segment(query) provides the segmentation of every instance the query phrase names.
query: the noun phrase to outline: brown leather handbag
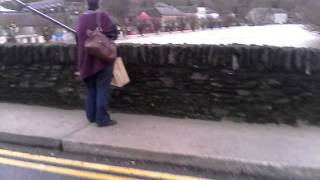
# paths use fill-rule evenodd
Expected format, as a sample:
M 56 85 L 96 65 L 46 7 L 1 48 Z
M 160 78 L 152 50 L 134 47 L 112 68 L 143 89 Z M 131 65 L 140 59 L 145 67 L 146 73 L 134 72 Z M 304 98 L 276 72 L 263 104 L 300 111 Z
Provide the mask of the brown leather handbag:
M 104 61 L 110 62 L 114 62 L 117 56 L 117 46 L 114 41 L 107 37 L 102 33 L 101 18 L 102 13 L 98 12 L 97 15 L 97 23 L 98 27 L 94 31 L 88 30 L 87 33 L 88 38 L 86 39 L 85 43 L 85 47 L 88 53 Z

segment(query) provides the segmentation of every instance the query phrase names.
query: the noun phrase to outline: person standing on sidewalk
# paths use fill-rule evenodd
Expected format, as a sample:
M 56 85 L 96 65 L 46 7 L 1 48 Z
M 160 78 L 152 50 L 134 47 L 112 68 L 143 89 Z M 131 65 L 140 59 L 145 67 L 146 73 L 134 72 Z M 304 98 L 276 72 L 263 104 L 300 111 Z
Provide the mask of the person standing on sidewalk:
M 78 67 L 80 74 L 80 79 L 83 80 L 86 86 L 86 91 L 85 108 L 87 119 L 92 123 L 96 123 L 98 127 L 102 127 L 114 125 L 116 124 L 116 121 L 111 120 L 110 116 L 107 111 L 109 104 L 111 86 L 111 82 L 113 74 L 113 63 L 108 62 L 100 60 L 93 56 L 88 54 L 86 50 L 84 45 L 87 38 L 87 30 L 95 30 L 98 26 L 97 19 L 101 19 L 101 27 L 104 34 L 108 37 L 114 40 L 117 39 L 118 35 L 116 25 L 112 22 L 111 18 L 108 13 L 104 12 L 97 11 L 99 7 L 99 0 L 87 0 L 88 6 L 88 10 L 82 15 L 79 18 L 76 37 L 77 41 L 78 63 Z M 98 14 L 99 14 L 101 18 L 97 18 Z

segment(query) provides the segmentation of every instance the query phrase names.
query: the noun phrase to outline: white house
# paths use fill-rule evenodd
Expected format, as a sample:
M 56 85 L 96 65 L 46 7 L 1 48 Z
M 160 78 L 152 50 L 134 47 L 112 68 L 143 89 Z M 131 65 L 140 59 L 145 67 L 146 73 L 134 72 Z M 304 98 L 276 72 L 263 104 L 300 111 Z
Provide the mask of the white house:
M 196 13 L 198 18 L 200 19 L 205 18 L 207 18 L 207 12 L 205 7 L 197 7 L 197 13 Z
M 277 24 L 283 24 L 287 23 L 288 19 L 288 14 L 285 10 L 277 8 L 254 8 L 248 13 L 247 17 L 246 17 L 248 21 L 254 25 Z
M 203 18 L 207 18 L 210 17 L 215 18 L 213 19 L 219 18 L 220 15 L 215 11 L 207 7 L 197 7 L 197 15 L 199 19 Z
M 15 12 L 15 10 L 8 9 L 1 6 L 0 7 L 0 13 L 6 13 L 11 12 Z
M 277 24 L 285 24 L 288 20 L 288 14 L 285 12 L 281 12 L 277 13 L 274 13 L 274 22 Z

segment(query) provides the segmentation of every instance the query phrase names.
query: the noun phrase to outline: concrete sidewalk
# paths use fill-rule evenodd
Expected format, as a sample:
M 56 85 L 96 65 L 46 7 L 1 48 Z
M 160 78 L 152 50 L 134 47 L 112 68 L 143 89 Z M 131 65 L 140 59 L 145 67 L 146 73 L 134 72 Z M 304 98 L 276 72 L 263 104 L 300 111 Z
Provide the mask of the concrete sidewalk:
M 37 146 L 42 146 L 54 148 L 61 148 L 65 151 L 85 153 L 123 158 L 146 160 L 205 168 L 230 173 L 242 173 L 280 178 L 305 179 L 320 179 L 320 127 L 302 126 L 298 128 L 282 125 L 260 125 L 241 123 L 235 123 L 226 121 L 220 122 L 203 121 L 199 120 L 166 118 L 146 115 L 113 114 L 113 118 L 119 122 L 117 126 L 105 128 L 98 128 L 93 124 L 88 124 L 81 110 L 65 110 L 36 106 L 0 103 L 0 141 Z

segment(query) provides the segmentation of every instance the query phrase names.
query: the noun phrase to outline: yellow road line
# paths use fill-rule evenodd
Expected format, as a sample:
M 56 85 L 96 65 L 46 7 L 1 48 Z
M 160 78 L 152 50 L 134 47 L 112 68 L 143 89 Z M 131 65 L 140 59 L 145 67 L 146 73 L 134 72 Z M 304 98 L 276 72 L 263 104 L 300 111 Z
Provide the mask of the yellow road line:
M 175 175 L 166 173 L 156 172 L 144 170 L 114 166 L 101 164 L 84 162 L 59 158 L 43 156 L 38 155 L 34 155 L 26 153 L 17 152 L 6 150 L 0 149 L 0 155 L 19 158 L 50 163 L 68 166 L 84 168 L 85 169 L 97 170 L 102 171 L 124 175 L 135 176 L 145 178 L 157 179 L 166 180 L 199 180 L 199 178 L 197 178 L 186 176 Z
M 71 169 L 47 165 L 34 163 L 21 161 L 4 158 L 0 158 L 0 164 L 8 165 L 23 168 L 41 171 L 52 173 L 76 177 L 89 179 L 96 180 L 132 180 L 132 178 L 127 178 L 116 176 L 90 172 Z

